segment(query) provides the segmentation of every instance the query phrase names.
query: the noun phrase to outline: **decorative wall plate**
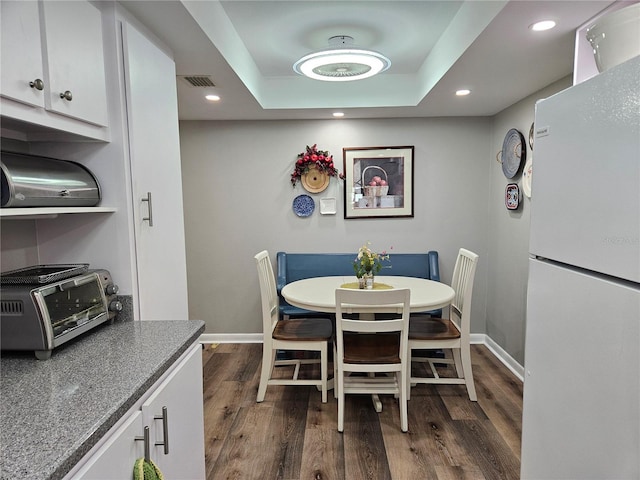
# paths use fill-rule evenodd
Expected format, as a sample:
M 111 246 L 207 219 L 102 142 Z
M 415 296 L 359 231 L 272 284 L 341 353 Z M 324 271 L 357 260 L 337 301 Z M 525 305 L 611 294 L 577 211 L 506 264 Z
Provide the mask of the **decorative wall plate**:
M 528 198 L 531 198 L 531 192 L 532 172 L 533 168 L 532 164 L 532 160 L 533 159 L 529 158 L 526 163 L 523 172 L 522 185 L 524 193 Z
M 301 182 L 304 188 L 311 193 L 319 193 L 323 191 L 328 187 L 330 180 L 330 176 L 326 173 L 318 169 L 314 166 L 310 166 L 307 173 L 303 174 L 301 178 Z
M 327 197 L 320 199 L 320 213 L 324 215 L 336 215 L 336 197 Z
M 294 198 L 293 203 L 293 210 L 296 215 L 300 217 L 306 217 L 310 216 L 313 212 L 315 208 L 315 201 L 309 196 L 305 194 L 298 196 Z
M 524 136 L 516 129 L 510 129 L 505 136 L 501 155 L 502 167 L 503 172 L 506 178 L 513 178 L 518 172 L 522 164 L 526 158 L 526 146 Z
M 519 207 L 520 197 L 519 189 L 518 185 L 514 183 L 509 183 L 511 184 L 507 184 L 505 192 L 505 205 L 508 210 L 515 210 Z

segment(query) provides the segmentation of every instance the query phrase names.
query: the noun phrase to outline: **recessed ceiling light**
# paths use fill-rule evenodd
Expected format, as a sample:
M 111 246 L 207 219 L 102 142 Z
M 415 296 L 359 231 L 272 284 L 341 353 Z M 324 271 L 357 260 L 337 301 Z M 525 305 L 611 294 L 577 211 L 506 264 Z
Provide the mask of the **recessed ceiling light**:
M 555 27 L 556 26 L 556 22 L 552 20 L 543 20 L 545 21 L 540 21 L 535 23 L 530 26 L 531 30 L 536 31 L 543 31 L 551 29 Z
M 205 98 L 210 101 L 218 101 L 220 100 L 220 96 L 211 94 L 207 95 L 206 94 Z
M 345 114 L 342 112 L 334 112 L 332 115 L 335 117 L 344 117 Z
M 392 62 L 383 55 L 374 51 L 353 47 L 353 37 L 341 35 L 329 38 L 329 48 L 313 52 L 300 58 L 293 66 L 295 72 L 313 79 L 327 81 L 352 81 L 371 77 L 388 69 Z
M 456 96 L 465 96 L 470 94 L 472 92 L 468 89 L 460 89 L 455 92 Z

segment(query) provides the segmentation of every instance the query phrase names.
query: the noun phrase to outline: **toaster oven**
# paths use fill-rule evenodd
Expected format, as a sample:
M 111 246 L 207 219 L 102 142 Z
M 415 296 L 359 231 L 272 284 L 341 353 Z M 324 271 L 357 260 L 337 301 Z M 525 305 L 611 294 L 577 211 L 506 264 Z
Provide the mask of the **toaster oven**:
M 116 297 L 118 289 L 107 270 L 89 270 L 80 266 L 42 265 L 0 274 L 0 346 L 2 350 L 33 350 L 38 359 L 49 359 L 53 349 L 113 318 L 123 307 Z

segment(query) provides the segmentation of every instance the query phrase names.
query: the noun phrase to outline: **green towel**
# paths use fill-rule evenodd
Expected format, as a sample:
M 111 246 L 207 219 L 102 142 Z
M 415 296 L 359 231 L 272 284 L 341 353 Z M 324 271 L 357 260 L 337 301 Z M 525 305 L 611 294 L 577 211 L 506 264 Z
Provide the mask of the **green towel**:
M 163 476 L 161 472 L 155 463 L 151 460 L 147 461 L 143 458 L 139 458 L 134 464 L 133 475 L 134 480 L 163 480 Z

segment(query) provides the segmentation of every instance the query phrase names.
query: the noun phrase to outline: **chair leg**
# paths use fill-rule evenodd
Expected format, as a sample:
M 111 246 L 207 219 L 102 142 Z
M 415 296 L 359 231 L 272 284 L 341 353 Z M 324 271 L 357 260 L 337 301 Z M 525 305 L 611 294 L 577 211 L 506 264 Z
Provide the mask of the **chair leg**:
M 453 358 L 457 376 L 459 378 L 465 378 L 465 371 L 461 355 L 461 349 L 456 348 L 451 350 Z
M 411 374 L 412 360 L 411 362 L 412 354 L 412 350 L 410 349 L 409 348 L 407 362 L 407 366 L 405 374 L 406 380 L 406 395 L 407 401 L 410 400 L 411 382 Z
M 322 403 L 327 403 L 327 392 L 328 370 L 328 352 L 327 343 L 325 342 L 322 347 L 320 352 L 321 358 L 321 378 L 322 386 L 321 384 L 322 399 Z
M 471 363 L 470 350 L 466 348 L 461 349 L 462 365 L 464 373 L 465 382 L 468 392 L 469 397 L 471 401 L 477 401 L 477 396 L 474 383 Z
M 261 374 L 257 398 L 257 402 L 261 402 L 264 401 L 265 396 L 268 383 L 272 373 L 275 361 L 276 351 L 271 348 L 269 352 L 264 346 L 263 348 L 263 354 L 262 361 Z
M 337 360 L 336 362 L 337 354 L 337 350 L 334 342 L 333 351 L 333 369 L 334 389 L 333 387 L 334 393 L 334 398 L 338 400 L 338 393 L 337 376 L 338 378 L 337 369 Z
M 345 406 L 344 383 L 344 372 L 339 372 L 337 379 L 334 379 L 334 388 L 337 388 L 338 417 L 338 431 L 343 433 L 344 429 L 344 412 Z
M 401 428 L 403 432 L 408 432 L 408 407 L 407 403 L 408 399 L 409 384 L 406 373 L 401 371 L 397 373 L 399 382 L 399 398 L 400 406 Z

